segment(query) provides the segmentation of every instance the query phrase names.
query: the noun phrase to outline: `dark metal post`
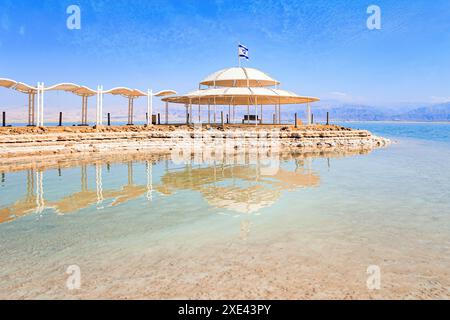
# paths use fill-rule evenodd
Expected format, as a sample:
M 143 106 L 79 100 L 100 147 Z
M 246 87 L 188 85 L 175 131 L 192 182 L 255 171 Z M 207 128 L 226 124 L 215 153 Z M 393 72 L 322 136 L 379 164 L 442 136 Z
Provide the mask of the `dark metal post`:
M 311 114 L 311 124 L 314 124 L 314 114 Z
M 329 125 L 329 112 L 327 112 L 327 118 L 326 125 Z
M 158 125 L 160 125 L 161 124 L 160 119 L 160 113 L 158 113 Z
M 298 128 L 297 117 L 297 113 L 295 113 L 294 122 L 295 120 L 295 128 Z
M 273 117 L 273 124 L 276 124 L 276 116 L 274 112 Z
M 63 114 L 61 111 L 59 114 L 59 125 L 61 128 L 62 124 L 62 118 Z
M 109 113 L 107 113 L 107 125 L 110 126 L 111 124 L 111 114 Z
M 2 126 L 5 127 L 6 125 L 6 112 L 3 112 L 2 115 Z
M 229 114 L 227 114 L 226 117 L 226 123 L 229 124 Z

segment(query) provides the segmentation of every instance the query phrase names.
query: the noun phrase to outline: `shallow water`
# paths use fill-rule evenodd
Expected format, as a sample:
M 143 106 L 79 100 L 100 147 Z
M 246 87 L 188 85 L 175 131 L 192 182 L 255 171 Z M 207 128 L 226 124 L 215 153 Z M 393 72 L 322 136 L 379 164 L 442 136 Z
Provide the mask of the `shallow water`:
M 449 124 L 383 124 L 351 123 L 355 127 L 369 129 L 377 134 L 395 139 L 397 144 L 365 154 L 337 156 L 259 154 L 228 157 L 203 156 L 193 160 L 189 157 L 156 161 L 134 161 L 107 164 L 107 159 L 80 167 L 3 173 L 0 184 L 0 298 L 342 298 L 450 298 L 450 160 Z M 81 287 L 71 291 L 67 285 L 67 267 L 77 265 L 81 273 Z M 380 289 L 367 288 L 367 268 L 374 265 L 381 271 Z

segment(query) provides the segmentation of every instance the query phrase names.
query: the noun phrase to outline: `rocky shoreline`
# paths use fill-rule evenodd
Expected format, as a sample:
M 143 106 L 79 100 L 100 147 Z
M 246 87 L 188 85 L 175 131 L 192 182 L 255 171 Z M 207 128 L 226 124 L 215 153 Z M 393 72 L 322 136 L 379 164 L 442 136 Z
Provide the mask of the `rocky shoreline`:
M 326 126 L 322 125 L 304 126 L 297 128 L 290 126 L 275 126 L 265 125 L 256 127 L 240 126 L 203 126 L 173 125 L 171 126 L 132 126 L 110 127 L 86 127 L 18 128 L 0 128 L 0 163 L 13 162 L 19 159 L 40 158 L 48 156 L 99 154 L 119 153 L 128 151 L 161 153 L 170 152 L 175 148 L 186 148 L 211 147 L 215 149 L 230 148 L 237 150 L 244 148 L 290 149 L 294 151 L 304 152 L 313 150 L 346 151 L 370 150 L 390 144 L 390 140 L 372 135 L 368 130 L 355 130 L 333 125 Z

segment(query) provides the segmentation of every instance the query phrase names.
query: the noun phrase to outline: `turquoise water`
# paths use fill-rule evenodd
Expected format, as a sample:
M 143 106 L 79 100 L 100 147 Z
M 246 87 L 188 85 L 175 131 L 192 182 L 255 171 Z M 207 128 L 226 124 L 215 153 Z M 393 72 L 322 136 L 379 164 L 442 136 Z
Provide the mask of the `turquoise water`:
M 300 155 L 280 154 L 238 155 L 219 157 L 204 154 L 200 157 L 171 158 L 111 161 L 107 159 L 68 168 L 51 168 L 42 172 L 33 169 L 2 174 L 0 185 L 0 298 L 290 298 L 450 298 L 450 124 L 348 123 L 352 127 L 371 130 L 376 134 L 394 139 L 394 145 L 364 154 L 332 155 Z M 377 265 L 381 271 L 381 285 L 379 291 L 367 288 L 367 267 Z M 81 273 L 80 289 L 72 290 L 67 286 L 67 267 L 77 265 Z

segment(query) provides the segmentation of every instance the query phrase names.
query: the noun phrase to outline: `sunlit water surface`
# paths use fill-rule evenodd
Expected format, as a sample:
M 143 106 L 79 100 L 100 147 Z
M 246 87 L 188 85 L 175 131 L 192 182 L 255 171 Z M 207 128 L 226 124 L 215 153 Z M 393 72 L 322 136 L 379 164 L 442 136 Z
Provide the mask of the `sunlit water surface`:
M 106 160 L 77 167 L 40 171 L 30 170 L 2 174 L 0 188 L 0 298 L 345 298 L 450 298 L 450 124 L 426 124 L 350 123 L 351 127 L 367 129 L 396 140 L 396 144 L 367 154 L 338 157 L 273 156 L 260 158 L 245 155 L 238 159 L 164 159 L 160 161 L 131 161 L 110 164 Z M 367 267 L 377 265 L 381 272 L 380 290 L 367 287 Z M 78 266 L 81 273 L 80 289 L 71 290 L 67 267 Z

